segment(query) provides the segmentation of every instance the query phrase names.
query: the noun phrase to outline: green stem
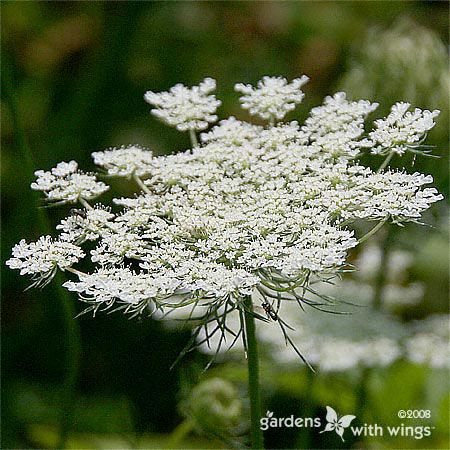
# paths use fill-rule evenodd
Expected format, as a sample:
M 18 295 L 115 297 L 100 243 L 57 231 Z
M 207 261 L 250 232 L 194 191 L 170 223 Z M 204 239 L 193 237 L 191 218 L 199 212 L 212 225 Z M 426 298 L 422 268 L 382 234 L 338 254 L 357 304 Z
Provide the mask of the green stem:
M 174 449 L 175 448 L 180 448 L 180 446 L 189 433 L 194 429 L 194 422 L 187 419 L 177 426 L 171 434 L 164 448 Z
M 142 190 L 143 191 L 147 194 L 151 194 L 150 190 L 147 187 L 143 182 L 137 175 L 133 175 L 133 178 L 138 185 Z
M 195 131 L 191 129 L 190 131 L 189 129 L 189 133 L 192 147 L 194 147 L 198 146 L 198 142 L 197 137 Z
M 65 447 L 67 435 L 72 421 L 76 384 L 78 376 L 81 350 L 79 324 L 74 320 L 75 314 L 74 306 L 68 292 L 61 286 L 62 278 L 59 273 L 55 278 L 54 295 L 62 311 L 62 319 L 65 332 L 66 354 L 66 373 L 64 374 L 62 402 L 60 422 L 60 434 L 57 448 L 61 449 Z M 16 147 L 23 162 L 23 169 L 29 177 L 34 171 L 35 165 L 33 159 L 33 154 L 28 144 L 23 126 L 21 122 L 16 95 L 16 87 L 14 81 L 13 70 L 10 61 L 5 61 L 3 67 L 3 78 L 6 88 L 4 92 L 9 104 L 13 126 Z M 36 211 L 38 230 L 43 234 L 51 234 L 52 230 L 48 218 L 43 209 L 37 207 Z
M 364 242 L 381 229 L 388 219 L 390 217 L 387 217 L 381 221 L 375 226 L 367 233 L 358 240 L 358 244 L 360 244 Z
M 377 173 L 379 173 L 383 170 L 384 170 L 391 160 L 394 155 L 394 153 L 395 152 L 391 151 L 383 162 L 382 164 L 377 171 Z
M 260 428 L 261 410 L 261 399 L 259 383 L 259 368 L 258 351 L 255 330 L 255 322 L 254 317 L 252 314 L 252 300 L 250 295 L 244 302 L 245 310 L 245 329 L 247 349 L 248 377 L 249 397 L 250 401 L 251 419 L 251 437 L 252 449 L 264 449 L 262 429 Z
M 65 363 L 66 371 L 62 389 L 62 394 L 63 404 L 60 413 L 59 423 L 60 425 L 59 439 L 56 449 L 63 449 L 66 447 L 67 437 L 72 426 L 72 421 L 74 414 L 74 408 L 76 397 L 76 388 L 80 366 L 81 356 L 81 343 L 80 328 L 78 323 L 75 319 L 76 313 L 74 303 L 65 290 L 61 285 L 61 281 L 63 277 L 59 274 L 56 279 L 59 303 L 62 310 L 62 318 L 64 323 L 65 339 L 66 346 Z
M 361 372 L 359 384 L 356 389 L 356 396 L 355 413 L 360 421 L 363 421 L 365 416 L 365 411 L 370 411 L 368 404 L 369 400 L 368 383 L 371 373 L 370 367 L 363 367 Z
M 305 387 L 304 391 L 302 395 L 303 403 L 303 407 L 301 411 L 301 416 L 306 417 L 312 417 L 314 413 L 314 400 L 313 391 L 315 376 L 316 375 L 312 370 L 306 369 L 306 380 Z M 302 449 L 308 449 L 313 447 L 311 445 L 312 441 L 312 434 L 310 428 L 300 429 L 296 443 L 295 448 Z
M 83 272 L 73 268 L 74 267 L 71 267 L 64 269 L 68 272 L 70 272 L 78 276 L 82 275 L 86 275 L 87 274 Z
M 93 210 L 94 209 L 85 199 L 81 198 L 79 198 L 79 201 L 81 205 L 85 207 L 85 208 L 89 210 Z

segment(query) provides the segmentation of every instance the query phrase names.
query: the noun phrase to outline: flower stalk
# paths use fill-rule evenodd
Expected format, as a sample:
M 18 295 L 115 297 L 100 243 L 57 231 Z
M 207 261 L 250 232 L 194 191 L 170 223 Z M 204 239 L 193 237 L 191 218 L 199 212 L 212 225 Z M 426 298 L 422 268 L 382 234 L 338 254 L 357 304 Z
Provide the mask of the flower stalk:
M 61 282 L 58 285 L 58 291 L 61 292 L 60 297 L 60 305 L 64 322 L 66 348 L 65 363 L 66 369 L 62 393 L 64 400 L 63 408 L 61 408 L 59 421 L 60 427 L 58 444 L 56 448 L 61 449 L 66 448 L 67 438 L 72 426 L 72 422 L 74 411 L 76 384 L 77 384 L 81 358 L 81 345 L 80 328 L 78 322 L 75 320 L 76 312 L 74 304 L 70 298 L 65 293 L 64 289 L 60 286 Z
M 189 130 L 189 134 L 191 142 L 192 147 L 194 147 L 198 146 L 198 140 L 196 135 L 195 130 L 191 129 Z
M 390 151 L 389 153 L 379 168 L 377 172 L 378 173 L 382 172 L 388 165 L 393 157 L 395 153 L 394 151 Z
M 387 217 L 381 221 L 375 226 L 367 233 L 358 240 L 358 244 L 360 244 L 364 242 L 381 229 L 387 221 L 389 217 Z
M 255 321 L 252 312 L 252 300 L 249 295 L 244 302 L 245 310 L 245 335 L 247 351 L 248 377 L 248 387 L 250 403 L 251 417 L 251 441 L 252 449 L 260 449 L 264 448 L 262 431 L 260 427 L 261 409 L 261 399 L 259 381 L 259 365 L 257 341 L 255 331 Z
M 134 173 L 133 178 L 142 191 L 146 193 L 147 194 L 151 194 L 151 192 L 140 178 L 135 174 Z

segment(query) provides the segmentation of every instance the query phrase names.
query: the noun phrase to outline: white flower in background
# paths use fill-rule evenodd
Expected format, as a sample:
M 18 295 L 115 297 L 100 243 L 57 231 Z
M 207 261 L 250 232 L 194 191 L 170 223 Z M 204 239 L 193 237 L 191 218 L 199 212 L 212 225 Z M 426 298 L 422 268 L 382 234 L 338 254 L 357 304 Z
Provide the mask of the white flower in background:
M 354 157 L 372 145 L 365 135 L 364 121 L 377 105 L 366 101 L 348 102 L 344 93 L 338 93 L 313 110 L 303 126 L 294 121 L 261 127 L 229 118 L 202 135 L 202 143 L 189 150 L 165 156 L 152 156 L 151 152 L 135 146 L 93 153 L 94 162 L 111 175 L 133 178 L 143 192 L 130 198 L 114 198 L 115 213 L 100 205 L 91 206 L 88 201 L 108 188 L 92 175 L 80 174 L 76 162 L 62 163 L 49 172 L 37 171 L 38 181 L 31 186 L 44 192 L 48 198 L 62 203 L 79 201 L 84 209 L 72 211 L 56 228 L 61 231 L 61 240 L 47 245 L 60 250 L 50 254 L 31 251 L 22 241 L 8 265 L 25 273 L 51 275 L 57 267 L 70 268 L 82 251 L 73 244 L 96 240 L 95 248 L 90 251 L 91 274 L 69 269 L 78 279 L 64 284 L 95 310 L 117 307 L 135 315 L 147 311 L 159 318 L 195 318 L 197 326 L 210 336 L 217 335 L 220 342 L 225 334 L 223 323 L 236 316 L 237 332 L 230 342 L 234 343 L 242 328 L 239 317 L 249 296 L 255 299 L 255 308 L 270 307 L 258 313 L 258 318 L 270 317 L 269 323 L 263 323 L 258 332 L 263 341 L 273 342 L 276 328 L 282 328 L 276 353 L 280 360 L 288 361 L 284 323 L 292 324 L 299 332 L 291 341 L 307 353 L 309 361 L 327 371 L 352 366 L 387 365 L 398 356 L 398 340 L 402 327 L 386 318 L 383 313 L 355 314 L 343 327 L 332 315 L 315 312 L 306 316 L 300 312 L 298 303 L 320 309 L 336 305 L 328 294 L 314 293 L 323 280 L 330 283 L 349 267 L 347 253 L 361 241 L 353 232 L 359 220 L 401 223 L 418 220 L 423 212 L 442 197 L 434 188 L 423 188 L 432 181 L 432 176 L 387 170 L 376 173 L 354 161 Z M 164 94 L 146 93 L 146 100 L 156 106 L 155 115 L 181 130 L 198 131 L 217 119 L 214 114 L 219 103 L 210 93 L 216 87 L 213 80 L 208 79 L 190 89 L 179 84 Z M 265 77 L 255 88 L 238 84 L 237 90 L 243 93 L 244 108 L 273 122 L 280 119 L 304 98 L 300 88 L 308 80 L 305 76 L 288 84 L 285 79 Z M 417 133 L 417 119 L 402 124 Z M 273 297 L 281 301 L 281 308 L 273 311 L 269 305 L 276 305 Z M 352 347 L 352 351 L 333 351 Z
M 373 281 L 373 278 L 377 272 L 382 261 L 382 250 L 377 242 L 371 242 L 366 244 L 358 255 L 355 264 L 358 268 L 356 274 L 359 280 L 364 281 Z M 388 260 L 386 264 L 386 276 L 388 282 L 402 281 L 406 279 L 407 271 L 413 263 L 413 254 L 409 251 L 397 249 L 392 249 L 388 255 Z
M 446 369 L 450 367 L 450 360 L 448 340 L 445 340 L 433 333 L 419 333 L 419 334 L 411 337 L 407 343 L 408 353 L 408 359 L 412 362 L 418 364 L 427 365 L 434 368 L 442 368 Z
M 112 176 L 127 177 L 134 175 L 141 177 L 149 175 L 152 167 L 152 160 L 153 156 L 151 151 L 142 148 L 136 145 L 130 145 L 132 146 L 118 148 L 114 148 L 104 151 L 91 153 L 95 164 L 106 170 L 108 175 Z
M 414 305 L 420 302 L 423 298 L 425 290 L 425 286 L 420 282 L 408 282 L 408 271 L 413 263 L 413 254 L 408 251 L 396 249 L 391 249 L 388 253 L 384 271 L 385 282 L 380 294 L 381 298 L 382 307 L 388 309 L 395 309 L 399 307 Z M 328 295 L 338 296 L 344 300 L 350 301 L 356 298 L 362 305 L 370 305 L 374 296 L 374 291 L 373 286 L 382 262 L 382 250 L 374 241 L 366 245 L 359 254 L 354 264 L 359 269 L 354 272 L 351 280 L 344 280 L 335 288 L 329 290 Z
M 285 319 L 289 325 L 295 329 L 289 335 L 295 345 L 310 364 L 322 372 L 340 372 L 362 367 L 387 367 L 403 356 L 402 339 L 408 335 L 407 327 L 385 314 L 365 308 L 346 308 L 351 310 L 351 314 L 337 316 L 317 311 L 309 311 L 305 314 L 299 314 L 297 301 L 284 301 L 277 314 Z M 232 358 L 243 349 L 242 343 L 235 339 L 241 327 L 238 312 L 233 312 L 227 315 L 226 325 L 227 331 L 224 336 L 215 324 L 211 324 L 199 333 L 197 341 L 202 352 L 211 355 L 217 355 L 219 359 Z M 298 366 L 298 356 L 287 346 L 276 321 L 272 320 L 268 322 L 258 321 L 257 336 L 263 344 L 261 350 L 264 355 L 282 368 Z M 177 310 L 177 318 L 187 317 L 189 310 L 186 306 L 183 312 Z M 258 306 L 254 311 L 265 316 L 264 311 Z M 253 302 L 257 305 L 260 299 L 255 297 Z M 233 344 L 233 352 L 229 351 Z
M 376 270 L 372 273 L 370 279 L 364 280 L 360 275 L 358 271 L 352 272 L 352 278 L 346 278 L 335 284 L 321 287 L 321 293 L 345 301 L 357 304 L 366 307 L 372 307 L 374 292 L 373 282 L 375 277 L 378 272 L 378 265 Z M 404 284 L 398 284 L 401 280 L 390 281 L 391 277 L 388 276 L 386 282 L 381 291 L 381 305 L 383 310 L 389 310 L 417 304 L 423 299 L 424 291 L 424 286 L 421 282 L 416 282 Z M 388 274 L 390 265 L 386 265 L 385 269 Z M 362 265 L 357 264 L 358 259 L 354 265 L 359 268 Z
M 94 175 L 82 173 L 78 169 L 78 164 L 73 160 L 68 163 L 64 162 L 59 163 L 56 167 L 48 171 L 39 170 L 35 172 L 37 180 L 30 185 L 32 189 L 44 192 L 47 200 L 60 203 L 74 203 L 82 199 L 87 200 L 91 200 L 97 197 L 109 189 L 108 185 L 98 181 Z
M 428 365 L 434 368 L 442 368 L 446 369 L 450 368 L 450 349 L 449 345 L 450 333 L 450 316 L 446 315 L 435 315 L 420 321 L 416 321 L 412 326 L 413 333 L 411 337 L 407 340 L 406 345 L 407 356 L 410 361 L 415 363 Z
M 408 150 L 412 151 L 417 150 L 420 144 L 428 131 L 432 129 L 435 125 L 434 118 L 438 116 L 440 112 L 439 110 L 429 111 L 416 108 L 413 112 L 409 111 L 410 104 L 399 102 L 392 106 L 391 113 L 385 118 L 374 121 L 375 129 L 368 134 L 373 143 L 372 153 L 384 155 L 392 151 L 400 155 L 404 154 Z
M 295 301 L 283 303 L 279 313 L 296 331 L 289 334 L 295 345 L 302 351 L 309 363 L 324 372 L 337 372 L 362 367 L 384 367 L 391 364 L 402 356 L 401 340 L 407 333 L 405 326 L 385 313 L 365 307 L 352 307 L 348 305 L 339 309 L 351 313 L 337 316 L 313 310 L 305 314 L 293 314 L 294 308 L 298 307 Z M 296 354 L 285 347 L 279 336 L 274 336 L 273 323 L 260 325 L 261 339 L 269 345 L 269 353 L 275 360 L 287 365 L 296 364 Z
M 362 352 L 361 361 L 362 365 L 366 367 L 387 367 L 403 357 L 403 351 L 401 343 L 396 339 L 380 337 L 372 341 L 371 340 L 361 345 L 361 354 Z
M 304 97 L 301 87 L 310 79 L 304 75 L 300 78 L 294 79 L 290 84 L 284 77 L 273 77 L 265 76 L 258 83 L 256 88 L 249 84 L 239 83 L 235 85 L 235 91 L 245 94 L 239 98 L 243 109 L 247 109 L 251 115 L 255 115 L 267 120 L 282 120 L 288 112 L 294 110 L 297 104 L 301 103 Z
M 351 314 L 338 316 L 312 311 L 307 314 L 296 314 L 298 306 L 295 301 L 283 302 L 279 313 L 295 330 L 289 336 L 305 356 L 309 363 L 322 372 L 342 372 L 361 367 L 387 367 L 399 359 L 406 358 L 414 363 L 427 365 L 433 368 L 446 368 L 450 366 L 450 350 L 448 346 L 448 339 L 450 323 L 448 315 L 437 315 L 411 324 L 399 322 L 384 312 L 375 311 L 370 307 L 373 291 L 370 285 L 343 280 L 335 286 L 324 284 L 317 288 L 320 293 L 329 297 L 336 294 L 342 301 L 357 302 L 358 307 L 345 306 Z M 237 356 L 244 346 L 234 338 L 240 331 L 240 322 L 237 311 L 227 315 L 226 327 L 228 331 L 224 336 L 216 330 L 217 326 L 212 323 L 196 337 L 202 352 L 209 355 L 216 355 L 218 360 L 231 359 Z M 294 367 L 299 363 L 295 353 L 285 346 L 283 338 L 277 331 L 278 324 L 274 321 L 264 322 L 259 321 L 256 333 L 263 345 L 261 350 L 266 357 L 276 362 L 281 368 Z M 183 311 L 177 310 L 177 319 L 185 317 L 190 313 L 186 307 Z M 254 297 L 255 306 L 262 300 L 258 297 Z M 260 307 L 256 306 L 255 312 L 263 314 Z M 402 292 L 401 296 L 409 296 L 408 292 Z
M 55 241 L 49 236 L 44 236 L 39 238 L 36 242 L 27 243 L 24 239 L 14 246 L 12 250 L 12 257 L 5 263 L 12 269 L 19 269 L 21 275 L 31 274 L 35 281 L 34 285 L 44 285 L 53 278 L 58 268 L 63 271 L 75 264 L 85 256 L 83 251 L 77 246 L 69 242 Z
M 384 286 L 382 294 L 382 300 L 387 308 L 394 308 L 418 304 L 423 299 L 425 291 L 425 286 L 420 282 L 413 282 L 405 286 L 394 284 L 388 284 Z
M 389 103 L 396 99 L 401 99 L 431 111 L 438 109 L 442 111 L 439 122 L 433 131 L 434 141 L 448 142 L 448 100 L 450 93 L 450 72 L 448 68 L 448 46 L 435 31 L 420 24 L 408 17 L 401 16 L 389 28 L 383 29 L 377 26 L 369 29 L 362 40 L 358 40 L 349 56 L 347 63 L 348 68 L 339 84 L 340 88 L 348 93 L 355 99 L 366 98 L 380 102 L 383 106 L 383 115 Z
M 144 97 L 145 101 L 155 107 L 151 112 L 155 116 L 170 126 L 176 127 L 180 131 L 201 131 L 206 129 L 210 123 L 217 122 L 216 110 L 222 103 L 211 94 L 216 88 L 216 83 L 214 79 L 210 78 L 205 78 L 199 85 L 189 88 L 181 84 L 178 84 L 171 88 L 169 92 L 156 93 L 152 91 L 147 91 Z

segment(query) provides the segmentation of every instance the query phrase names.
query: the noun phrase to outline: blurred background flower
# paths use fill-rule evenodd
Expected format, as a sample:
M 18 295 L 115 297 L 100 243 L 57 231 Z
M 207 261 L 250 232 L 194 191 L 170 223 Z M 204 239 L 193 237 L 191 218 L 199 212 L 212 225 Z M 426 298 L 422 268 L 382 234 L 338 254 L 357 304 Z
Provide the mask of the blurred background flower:
M 304 103 L 287 117 L 302 121 L 311 107 L 319 105 L 323 97 L 343 89 L 351 100 L 363 98 L 381 103 L 375 115 L 382 118 L 396 100 L 425 109 L 442 111 L 428 139 L 440 159 L 410 156 L 392 161 L 432 175 L 440 192 L 448 193 L 448 4 L 444 2 L 312 2 L 3 2 L 2 7 L 2 132 L 2 339 L 3 423 L 2 448 L 48 448 L 56 446 L 58 417 L 62 408 L 61 383 L 65 373 L 65 326 L 54 286 L 24 292 L 26 281 L 4 267 L 11 248 L 20 238 L 37 239 L 43 213 L 56 226 L 65 211 L 42 207 L 29 187 L 34 169 L 48 169 L 60 161 L 76 159 L 82 168 L 93 169 L 90 152 L 137 143 L 161 155 L 189 148 L 189 135 L 169 129 L 151 117 L 143 96 L 146 91 L 164 91 L 180 81 L 188 86 L 197 85 L 206 75 L 217 79 L 217 97 L 224 101 L 217 111 L 219 119 L 231 115 L 248 120 L 248 113 L 240 109 L 232 86 L 241 80 L 254 85 L 263 75 L 281 75 L 291 80 L 305 73 L 312 80 L 304 86 Z M 272 340 L 271 326 L 259 329 L 264 338 L 262 379 L 265 406 L 277 416 L 320 414 L 326 403 L 374 422 L 391 423 L 399 408 L 432 409 L 433 437 L 415 442 L 402 437 L 345 443 L 359 448 L 448 448 L 448 205 L 440 201 L 425 218 L 428 228 L 410 225 L 377 235 L 365 252 L 353 255 L 362 271 L 346 274 L 338 285 L 326 287 L 326 294 L 356 304 L 351 315 L 331 317 L 309 311 L 295 318 L 299 346 L 318 370 L 314 376 L 290 350 Z M 224 354 L 204 373 L 211 356 L 198 351 L 188 353 L 173 370 L 169 370 L 190 335 L 190 329 L 164 327 L 158 320 L 124 320 L 123 315 L 102 315 L 94 321 L 87 317 L 76 319 L 82 335 L 82 354 L 68 443 L 71 448 L 209 448 L 230 447 L 226 442 L 206 436 L 203 428 L 232 428 L 235 438 L 247 425 L 241 421 L 239 397 L 245 394 L 245 364 Z M 327 448 L 342 445 L 329 434 L 310 434 L 294 429 L 271 429 L 265 434 L 268 448 Z M 219 406 L 217 416 L 199 414 L 196 398 L 207 398 L 204 388 Z M 115 180 L 104 201 L 119 194 L 130 195 L 130 182 Z M 176 434 L 189 416 L 200 423 L 181 436 Z M 30 162 L 21 152 L 22 129 L 33 154 Z M 182 406 L 189 393 L 195 393 L 190 406 Z M 78 313 L 84 307 L 73 300 Z
M 386 29 L 378 26 L 369 29 L 362 43 L 353 46 L 348 69 L 341 79 L 340 85 L 343 90 L 351 93 L 355 99 L 364 98 L 380 101 L 384 114 L 389 103 L 398 100 L 411 102 L 415 106 L 431 110 L 438 109 L 442 112 L 437 130 L 434 135 L 436 139 L 448 133 L 448 111 L 447 102 L 450 92 L 450 74 L 448 68 L 448 50 L 438 33 L 421 25 L 410 17 L 402 16 Z M 430 85 L 434 87 L 430 92 Z

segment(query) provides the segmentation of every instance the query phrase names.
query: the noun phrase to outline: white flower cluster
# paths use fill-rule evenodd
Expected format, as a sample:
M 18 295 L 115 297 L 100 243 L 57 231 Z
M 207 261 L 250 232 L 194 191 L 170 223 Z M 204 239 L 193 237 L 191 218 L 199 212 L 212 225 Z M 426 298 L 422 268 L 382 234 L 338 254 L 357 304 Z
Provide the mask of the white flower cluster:
M 22 240 L 12 248 L 12 257 L 5 263 L 12 269 L 19 269 L 21 275 L 32 275 L 36 281 L 34 285 L 42 285 L 51 280 L 55 274 L 58 268 L 63 271 L 72 266 L 85 256 L 83 251 L 77 246 L 71 243 L 58 240 L 54 241 L 50 236 L 43 236 L 38 239 L 38 241 L 27 244 L 25 240 Z
M 371 103 L 366 100 L 362 100 L 355 102 L 348 102 L 345 92 L 339 92 L 332 96 L 326 97 L 323 105 L 312 109 L 310 115 L 306 120 L 302 130 L 309 139 L 313 146 L 317 148 L 319 151 L 326 152 L 338 159 L 342 156 L 351 158 L 357 156 L 360 150 L 372 145 L 370 141 L 366 139 L 360 139 L 364 132 L 364 124 L 366 117 L 378 107 L 378 103 Z
M 216 142 L 220 142 L 227 144 L 239 145 L 254 139 L 257 138 L 258 134 L 263 131 L 263 127 L 240 121 L 233 116 L 232 116 L 227 119 L 220 121 L 219 125 L 215 126 L 210 132 L 201 134 L 201 138 L 202 142 L 207 143 L 211 141 Z
M 164 291 L 168 281 L 162 277 L 153 277 L 148 274 L 139 274 L 134 272 L 128 268 L 101 268 L 93 274 L 86 274 L 80 273 L 78 282 L 67 281 L 63 284 L 68 290 L 80 293 L 86 300 L 90 300 L 96 305 L 104 304 L 109 306 L 118 301 L 127 305 L 134 305 L 151 300 Z
M 144 149 L 136 145 L 132 145 L 127 147 L 115 148 L 104 151 L 91 153 L 95 164 L 106 170 L 108 175 L 112 176 L 129 177 L 135 175 L 139 177 L 147 176 L 150 172 L 152 156 L 152 152 Z
M 341 167 L 335 165 L 332 169 L 326 168 L 322 173 L 321 183 L 324 188 L 320 195 L 313 196 L 308 202 L 311 206 L 325 208 L 333 215 L 346 220 L 355 219 L 379 220 L 389 216 L 395 221 L 416 220 L 421 217 L 424 210 L 428 209 L 429 205 L 443 198 L 435 188 L 423 188 L 421 187 L 432 182 L 434 178 L 417 173 L 409 174 L 404 172 L 387 170 L 381 173 L 374 173 L 368 168 L 356 165 Z
M 434 118 L 438 116 L 440 112 L 438 110 L 430 111 L 416 108 L 413 112 L 409 111 L 410 103 L 399 102 L 392 106 L 391 112 L 386 118 L 375 121 L 375 129 L 368 134 L 373 143 L 372 153 L 384 155 L 392 151 L 400 155 L 404 154 L 408 150 L 412 151 L 416 150 L 428 131 L 432 129 L 435 125 Z
M 56 226 L 56 230 L 61 230 L 60 235 L 60 240 L 80 244 L 88 240 L 92 241 L 98 239 L 108 223 L 114 216 L 107 208 L 101 207 L 96 207 L 88 210 L 73 210 L 71 214 L 66 218 L 62 220 L 60 224 Z
M 169 92 L 156 93 L 151 91 L 147 91 L 144 97 L 145 101 L 155 107 L 151 112 L 155 116 L 170 126 L 176 127 L 180 131 L 200 131 L 206 129 L 210 123 L 217 121 L 216 110 L 222 103 L 210 94 L 215 90 L 216 86 L 215 80 L 210 78 L 205 78 L 199 85 L 189 88 L 182 84 L 178 84 L 171 88 Z
M 450 367 L 450 348 L 449 344 L 450 336 L 450 319 L 448 315 L 434 315 L 422 321 L 417 321 L 413 326 L 414 332 L 413 336 L 409 339 L 406 345 L 407 349 L 407 355 L 409 360 L 415 363 L 428 365 L 434 368 L 443 368 L 448 370 Z
M 434 188 L 422 188 L 433 180 L 430 176 L 388 170 L 377 173 L 355 162 L 354 158 L 371 144 L 364 134 L 364 119 L 377 106 L 366 101 L 349 102 L 343 93 L 326 98 L 324 105 L 315 109 L 302 127 L 296 121 L 260 127 L 230 117 L 201 136 L 202 144 L 183 152 L 165 156 L 153 156 L 151 152 L 135 146 L 93 153 L 94 162 L 111 176 L 131 177 L 143 191 L 135 197 L 114 199 L 115 210 L 96 205 L 92 207 L 87 200 L 108 189 L 92 175 L 79 174 L 76 162 L 62 163 L 50 172 L 37 171 L 38 179 L 31 187 L 44 191 L 49 199 L 67 203 L 78 200 L 84 208 L 72 211 L 57 227 L 61 232 L 59 244 L 68 252 L 58 254 L 57 265 L 75 274 L 80 280 L 67 282 L 65 287 L 78 293 L 81 299 L 92 304 L 92 309 L 109 308 L 117 302 L 124 310 L 134 313 L 147 311 L 164 316 L 170 311 L 189 309 L 191 316 L 203 323 L 213 320 L 219 322 L 234 309 L 243 310 L 245 300 L 254 293 L 295 292 L 298 287 L 306 291 L 312 283 L 335 276 L 345 268 L 348 251 L 358 244 L 352 226 L 358 219 L 404 222 L 418 219 L 423 211 L 442 198 Z M 212 121 L 218 102 L 209 94 L 215 86 L 214 80 L 207 79 L 192 90 L 178 84 L 169 92 L 158 94 L 147 92 L 146 99 L 157 107 L 154 114 L 182 130 L 202 130 Z M 255 112 L 280 118 L 302 99 L 300 87 L 306 80 L 305 76 L 287 85 L 286 80 L 265 78 L 259 84 L 259 89 L 238 88 L 250 97 Z M 33 252 L 23 258 L 27 264 L 38 262 L 32 273 L 46 273 L 55 265 L 46 247 L 36 245 Z M 95 240 L 95 247 L 90 251 L 91 273 L 83 273 L 70 266 L 82 256 L 75 244 Z M 13 268 L 21 268 L 15 256 L 9 263 Z M 53 265 L 42 265 L 48 259 Z
M 97 181 L 95 176 L 78 171 L 78 164 L 74 160 L 68 163 L 62 162 L 50 171 L 39 170 L 34 173 L 38 178 L 31 186 L 32 190 L 43 191 L 49 201 L 61 203 L 75 203 L 81 199 L 92 200 L 108 190 L 108 186 L 102 182 Z
M 294 110 L 296 105 L 302 102 L 304 95 L 300 88 L 310 79 L 304 75 L 300 78 L 294 79 L 290 84 L 284 77 L 272 77 L 266 76 L 258 82 L 257 89 L 249 84 L 239 83 L 235 85 L 235 91 L 245 94 L 240 99 L 242 107 L 248 110 L 251 115 L 255 115 L 267 120 L 282 120 L 288 112 Z

